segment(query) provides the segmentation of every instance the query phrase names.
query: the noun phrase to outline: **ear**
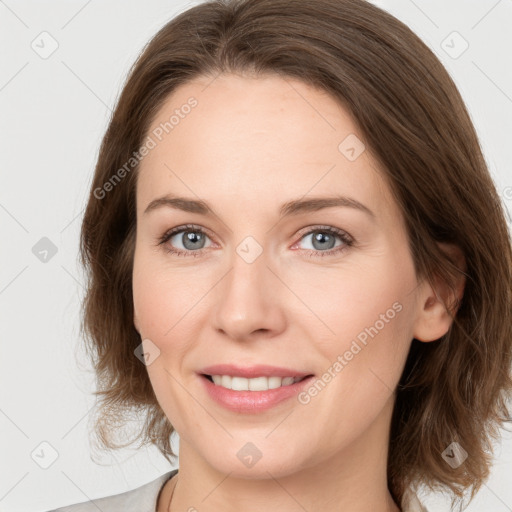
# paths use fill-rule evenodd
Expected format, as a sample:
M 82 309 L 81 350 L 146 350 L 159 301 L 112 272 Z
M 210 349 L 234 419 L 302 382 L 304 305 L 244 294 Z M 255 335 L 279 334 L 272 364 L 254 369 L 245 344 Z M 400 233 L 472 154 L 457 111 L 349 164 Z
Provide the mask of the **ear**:
M 463 296 L 466 279 L 465 274 L 459 273 L 453 290 L 447 283 L 437 276 L 435 278 L 435 289 L 425 280 L 421 286 L 418 301 L 418 312 L 414 328 L 414 332 L 413 337 L 420 341 L 428 342 L 437 340 L 447 333 L 451 326 L 459 305 Z M 460 248 L 453 244 L 440 243 L 438 244 L 460 271 L 466 273 L 466 264 L 464 256 Z M 444 302 L 448 308 L 447 311 Z

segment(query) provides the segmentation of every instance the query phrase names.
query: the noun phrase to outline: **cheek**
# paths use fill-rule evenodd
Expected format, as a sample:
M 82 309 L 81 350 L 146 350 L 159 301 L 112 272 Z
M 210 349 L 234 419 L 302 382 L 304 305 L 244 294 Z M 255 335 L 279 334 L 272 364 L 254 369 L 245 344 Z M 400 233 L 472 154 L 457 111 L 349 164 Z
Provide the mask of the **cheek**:
M 193 331 L 202 325 L 199 316 L 203 310 L 205 301 L 199 301 L 207 290 L 203 289 L 208 284 L 197 279 L 198 275 L 175 267 L 171 269 L 159 255 L 142 250 L 135 253 L 132 281 L 134 309 L 137 315 L 137 322 L 142 340 L 146 340 L 150 351 L 158 355 L 146 369 L 158 399 L 165 398 L 166 402 L 174 400 L 169 394 L 169 388 L 178 386 L 172 377 L 180 374 L 186 361 L 187 355 L 193 348 L 197 337 Z M 175 407 L 169 403 L 166 409 Z
M 386 293 L 377 294 L 373 301 L 355 300 L 362 295 L 343 295 L 343 301 L 329 311 L 330 316 L 322 317 L 337 334 L 319 341 L 317 347 L 325 362 L 324 368 L 315 389 L 307 390 L 312 407 L 315 411 L 316 420 L 332 433 L 332 444 L 337 446 L 357 437 L 365 429 L 375 421 L 391 398 L 400 378 L 410 345 L 409 326 L 412 310 L 411 304 L 405 300 L 408 296 L 397 286 L 385 288 Z
M 187 297 L 192 293 L 189 287 L 185 287 L 183 281 L 176 273 L 164 269 L 159 261 L 159 257 L 136 251 L 134 260 L 133 279 L 132 283 L 134 308 L 142 337 L 153 338 L 157 344 L 170 335 L 170 331 L 176 323 L 185 313 L 185 306 L 188 302 Z
M 340 376 L 336 379 L 341 393 L 353 393 L 355 387 L 359 388 L 355 396 L 367 391 L 369 400 L 372 392 L 366 387 L 374 385 L 384 390 L 384 396 L 394 388 L 400 376 L 412 338 L 412 323 L 414 316 L 414 287 L 416 283 L 412 262 L 405 258 L 388 257 L 372 264 L 344 269 L 340 266 L 339 273 L 327 268 L 324 274 L 316 273 L 312 283 L 309 277 L 300 278 L 299 294 L 307 299 L 307 305 L 314 314 L 302 327 L 309 330 L 316 329 L 315 342 L 317 350 L 321 353 L 328 369 Z M 333 369 L 336 360 L 340 363 Z
M 172 273 L 165 272 L 158 266 L 154 255 L 145 255 L 141 252 L 135 254 L 133 273 L 133 300 L 144 351 L 152 354 L 151 361 L 146 367 L 151 384 L 158 402 L 168 418 L 172 418 L 172 422 L 175 427 L 180 427 L 180 420 L 186 412 L 181 409 L 183 400 L 178 400 L 180 389 L 175 380 L 179 374 L 182 357 L 186 350 L 185 346 L 180 345 L 180 340 L 186 340 L 181 329 L 185 326 L 183 299 L 180 294 L 180 281 L 172 277 Z M 175 389 L 174 393 L 169 391 Z
M 398 275 L 393 271 L 390 262 L 376 262 L 358 266 L 350 265 L 345 266 L 340 265 L 339 269 L 327 268 L 317 272 L 304 272 L 300 275 L 289 275 L 288 281 L 294 283 L 294 293 L 303 300 L 302 309 L 306 305 L 312 315 L 307 314 L 308 322 L 317 326 L 320 342 L 332 347 L 334 339 L 341 343 L 345 340 L 350 340 L 376 324 L 379 331 L 391 324 L 396 324 L 402 308 L 404 299 L 413 286 L 406 271 Z

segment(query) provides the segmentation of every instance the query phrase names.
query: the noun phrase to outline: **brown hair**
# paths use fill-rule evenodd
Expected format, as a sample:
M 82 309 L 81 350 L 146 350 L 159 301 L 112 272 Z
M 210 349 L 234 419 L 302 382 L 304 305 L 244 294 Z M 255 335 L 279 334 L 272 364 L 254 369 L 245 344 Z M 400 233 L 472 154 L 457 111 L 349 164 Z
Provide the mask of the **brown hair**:
M 88 279 L 82 326 L 96 373 L 101 406 L 95 428 L 103 447 L 118 449 L 142 438 L 142 444 L 154 443 L 165 457 L 175 457 L 169 442 L 174 429 L 157 402 L 144 364 L 133 354 L 142 341 L 133 324 L 132 273 L 136 223 L 135 203 L 137 166 L 100 198 L 98 192 L 138 151 L 161 104 L 177 86 L 199 76 L 215 76 L 222 72 L 263 74 L 268 73 L 299 79 L 329 93 L 353 115 L 367 146 L 379 161 L 406 222 L 416 274 L 434 284 L 434 275 L 452 285 L 461 271 L 467 278 L 464 295 L 449 332 L 438 341 L 424 344 L 414 339 L 397 391 L 388 456 L 388 486 L 396 502 L 400 503 L 406 487 L 415 482 L 451 490 L 456 501 L 470 487 L 471 499 L 489 474 L 491 443 L 508 414 L 506 400 L 512 388 L 511 369 L 512 318 L 511 313 L 512 249 L 503 206 L 487 168 L 472 122 L 457 88 L 435 55 L 408 27 L 388 13 L 362 0 L 213 0 L 188 9 L 166 24 L 146 46 L 131 70 L 103 139 L 82 226 L 80 252 Z M 136 410 L 146 414 L 143 430 L 128 444 L 116 444 L 113 439 L 113 427 L 124 423 L 123 413 Z M 451 468 L 441 455 L 454 440 L 470 455 L 458 468 Z M 439 242 L 456 244 L 463 252 L 467 265 L 464 272 L 439 248 Z

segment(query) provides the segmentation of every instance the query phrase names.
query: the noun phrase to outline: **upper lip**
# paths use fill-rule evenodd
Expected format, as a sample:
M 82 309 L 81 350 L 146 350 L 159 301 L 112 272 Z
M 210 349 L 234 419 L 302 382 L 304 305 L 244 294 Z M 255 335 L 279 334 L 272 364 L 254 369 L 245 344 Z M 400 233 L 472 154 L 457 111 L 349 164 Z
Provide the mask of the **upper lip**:
M 288 368 L 265 365 L 256 365 L 244 367 L 231 364 L 217 364 L 200 369 L 199 373 L 209 375 L 224 375 L 248 378 L 253 378 L 263 376 L 270 377 L 274 376 L 279 377 L 304 377 L 312 374 L 310 373 Z

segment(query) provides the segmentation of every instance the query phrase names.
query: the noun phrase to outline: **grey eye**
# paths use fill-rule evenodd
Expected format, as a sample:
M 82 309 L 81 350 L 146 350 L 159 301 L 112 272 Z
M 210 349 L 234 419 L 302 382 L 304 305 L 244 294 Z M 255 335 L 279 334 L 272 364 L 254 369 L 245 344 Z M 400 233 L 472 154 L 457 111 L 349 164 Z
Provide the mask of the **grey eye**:
M 205 247 L 205 239 L 208 238 L 206 234 L 201 232 L 197 230 L 187 229 L 179 232 L 170 237 L 169 241 L 174 246 L 180 249 L 191 250 L 189 251 L 199 250 Z M 182 247 L 179 246 L 173 239 L 175 239 L 182 244 Z
M 335 247 L 336 239 L 341 237 L 336 234 L 330 233 L 325 230 L 316 230 L 304 235 L 303 240 L 311 236 L 312 238 L 312 249 L 317 250 L 329 250 Z

